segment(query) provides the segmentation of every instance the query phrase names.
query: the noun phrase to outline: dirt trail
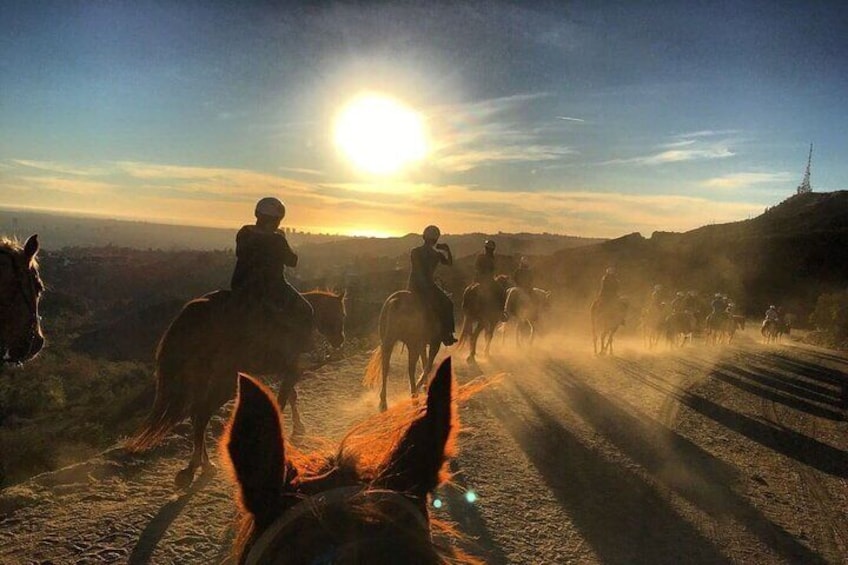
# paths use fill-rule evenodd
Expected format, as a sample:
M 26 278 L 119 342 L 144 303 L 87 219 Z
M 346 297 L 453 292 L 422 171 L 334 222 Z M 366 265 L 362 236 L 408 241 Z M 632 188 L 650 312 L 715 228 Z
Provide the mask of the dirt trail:
M 458 523 L 471 550 L 492 563 L 783 563 L 848 563 L 848 426 L 839 399 L 848 359 L 828 351 L 791 344 L 763 346 L 744 334 L 736 345 L 723 347 L 696 346 L 673 352 L 646 353 L 636 343 L 620 342 L 615 358 L 594 358 L 590 343 L 556 338 L 523 359 L 509 350 L 480 361 L 479 370 L 487 374 L 508 372 L 497 387 L 485 391 L 462 408 L 461 454 L 454 463 L 455 483 L 438 492 L 444 506 L 435 512 Z M 0 563 L 219 563 L 227 559 L 233 510 L 229 484 L 221 474 L 204 474 L 187 494 L 176 494 L 171 483 L 188 452 L 187 441 L 177 435 L 145 457 L 130 457 L 117 447 L 92 460 L 0 491 Z M 300 386 L 303 416 L 312 433 L 337 440 L 350 425 L 377 410 L 377 392 L 363 390 L 359 383 L 368 356 L 360 355 L 324 367 Z M 399 356 L 390 383 L 390 403 L 407 394 Z M 478 371 L 456 362 L 460 381 L 474 377 Z M 479 499 L 470 504 L 463 494 L 472 489 Z

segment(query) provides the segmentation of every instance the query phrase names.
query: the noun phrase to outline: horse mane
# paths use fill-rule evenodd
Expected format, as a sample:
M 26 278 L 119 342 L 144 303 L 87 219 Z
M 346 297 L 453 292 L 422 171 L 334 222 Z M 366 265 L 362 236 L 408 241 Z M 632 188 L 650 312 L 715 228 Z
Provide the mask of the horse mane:
M 0 236 L 0 251 L 4 251 L 12 254 L 19 255 L 25 251 L 20 240 L 16 237 Z M 39 268 L 37 255 L 31 259 L 31 265 L 37 269 Z
M 335 450 L 324 448 L 309 453 L 302 451 L 285 439 L 286 479 L 294 477 L 291 482 L 295 489 L 299 485 L 332 473 L 350 477 L 357 477 L 364 490 L 381 489 L 379 481 L 390 468 L 392 457 L 405 438 L 407 431 L 426 413 L 426 402 L 410 398 L 396 404 L 385 412 L 371 416 L 353 427 L 344 437 Z M 451 479 L 447 462 L 456 452 L 457 437 L 460 431 L 457 410 L 459 403 L 466 401 L 499 379 L 498 376 L 484 379 L 476 379 L 457 388 L 454 397 L 452 427 L 445 449 L 445 463 L 439 475 L 440 484 L 449 483 Z M 256 527 L 254 518 L 237 496 L 240 513 L 233 547 L 234 555 L 243 555 L 254 536 Z M 483 565 L 481 561 L 450 545 L 433 541 L 433 549 L 444 562 L 459 565 Z M 226 450 L 232 430 L 228 424 L 219 442 L 220 460 L 235 485 L 236 474 Z M 444 538 L 463 541 L 463 536 L 449 523 L 430 517 L 430 527 Z M 380 516 L 379 509 L 366 503 L 360 503 L 350 511 L 368 517 Z M 275 395 L 261 382 L 253 381 L 268 394 L 270 400 L 276 404 Z M 319 438 L 319 443 L 329 447 L 330 442 Z

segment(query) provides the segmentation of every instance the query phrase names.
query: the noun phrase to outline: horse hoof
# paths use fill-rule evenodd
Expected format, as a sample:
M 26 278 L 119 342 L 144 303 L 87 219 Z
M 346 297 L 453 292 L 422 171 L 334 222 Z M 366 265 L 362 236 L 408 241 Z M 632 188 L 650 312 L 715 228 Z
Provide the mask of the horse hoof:
M 306 434 L 306 430 L 305 426 L 301 424 L 302 425 L 294 425 L 292 433 L 292 437 L 300 437 L 305 435 Z
M 175 486 L 179 489 L 184 490 L 188 488 L 192 484 L 194 476 L 194 470 L 187 468 L 178 472 L 175 478 Z
M 380 402 L 379 408 L 380 412 L 386 412 L 388 408 L 387 407 L 387 402 L 383 400 L 383 401 Z
M 476 363 L 476 359 L 474 355 L 468 355 L 466 359 L 467 364 L 472 365 Z

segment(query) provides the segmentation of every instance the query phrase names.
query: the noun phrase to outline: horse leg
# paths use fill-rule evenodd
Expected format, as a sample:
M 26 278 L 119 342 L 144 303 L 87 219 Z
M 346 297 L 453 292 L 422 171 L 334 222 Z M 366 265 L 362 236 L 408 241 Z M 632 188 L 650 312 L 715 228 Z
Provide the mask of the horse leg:
M 301 418 L 297 403 L 298 396 L 295 384 L 297 379 L 284 376 L 281 382 L 278 397 L 278 403 L 282 410 L 284 410 L 287 402 L 291 408 L 293 428 L 292 435 L 296 436 L 305 434 L 306 428 Z
M 477 322 L 475 325 L 472 333 L 470 347 L 470 353 L 466 360 L 470 364 L 474 363 L 476 359 L 476 351 L 478 339 L 481 332 L 483 328 L 482 323 Z
M 381 412 L 385 412 L 387 409 L 387 379 L 390 367 L 391 357 L 395 344 L 394 342 L 384 343 L 386 342 L 380 344 L 381 350 L 381 362 L 382 382 L 380 396 L 380 403 L 379 408 Z
M 196 469 L 202 465 L 209 467 L 210 463 L 205 446 L 205 440 L 206 430 L 212 411 L 203 405 L 191 416 L 192 430 L 193 450 L 187 467 L 178 472 L 175 478 L 175 484 L 177 488 L 184 489 L 188 488 L 193 481 Z
M 494 323 L 485 328 L 486 342 L 485 351 L 485 355 L 488 357 L 490 354 L 490 349 L 492 341 L 494 336 L 495 327 Z
M 423 373 L 421 375 L 417 383 L 417 389 L 421 390 L 423 386 L 427 384 L 426 381 L 432 370 L 434 363 L 436 357 L 440 348 L 441 343 L 437 341 L 430 344 L 426 362 Z
M 415 374 L 419 358 L 421 357 L 421 350 L 415 346 L 410 346 L 408 349 L 408 372 L 410 389 L 410 393 L 413 398 L 417 396 L 418 390 L 416 383 Z

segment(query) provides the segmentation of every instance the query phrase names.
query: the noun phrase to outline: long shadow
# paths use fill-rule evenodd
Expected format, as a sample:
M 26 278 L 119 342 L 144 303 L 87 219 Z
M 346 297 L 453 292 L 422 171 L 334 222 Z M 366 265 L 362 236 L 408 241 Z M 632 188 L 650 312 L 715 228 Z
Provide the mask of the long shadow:
M 728 409 L 700 396 L 684 391 L 673 394 L 679 402 L 720 424 L 745 436 L 768 448 L 828 474 L 843 478 L 848 477 L 848 453 L 789 429 L 775 425 L 770 425 Z
M 557 499 L 567 510 L 576 527 L 603 563 L 725 563 L 729 560 L 690 524 L 649 484 L 621 465 L 608 461 L 597 452 L 584 446 L 558 419 L 530 398 L 526 397 L 539 422 L 523 420 L 509 408 L 507 403 L 491 402 L 488 407 L 498 416 L 540 473 Z
M 485 519 L 480 513 L 477 506 L 467 501 L 463 494 L 465 490 L 462 485 L 460 464 L 455 460 L 451 460 L 451 472 L 454 478 L 452 482 L 457 486 L 449 485 L 445 488 L 440 489 L 441 498 L 446 502 L 451 516 L 460 527 L 460 531 L 468 534 L 468 538 L 460 541 L 466 550 L 476 557 L 485 558 L 485 563 L 501 565 L 509 562 L 506 556 L 492 536 Z
M 809 379 L 829 384 L 837 387 L 843 385 L 846 381 L 846 373 L 820 364 L 806 362 L 801 360 L 796 357 L 792 357 L 782 353 L 774 352 L 769 356 L 771 361 L 785 369 Z M 812 356 L 826 359 L 827 357 L 816 352 L 812 352 Z M 803 355 L 811 352 L 802 350 Z M 846 362 L 843 358 L 841 361 Z
M 573 410 L 621 451 L 645 469 L 665 486 L 682 496 L 712 516 L 718 518 L 730 517 L 736 520 L 766 544 L 791 562 L 825 563 L 823 558 L 799 542 L 788 532 L 765 517 L 743 497 L 734 492 L 730 486 L 736 478 L 735 468 L 723 462 L 686 438 L 648 417 L 636 417 L 592 388 L 575 378 L 561 367 L 552 366 L 548 372 L 558 377 L 555 381 L 561 386 Z
M 710 373 L 710 377 L 762 398 L 779 403 L 814 416 L 838 421 L 842 419 L 842 414 L 835 409 L 831 409 L 794 396 L 789 395 L 793 393 L 782 394 L 768 388 L 772 384 L 767 376 L 755 373 L 737 367 L 729 368 L 720 366 Z M 839 399 L 816 400 L 816 402 L 831 405 L 836 409 L 839 405 Z M 779 385 L 773 388 L 779 390 L 786 390 Z M 762 387 L 752 383 L 761 383 Z
M 148 564 L 154 551 L 172 523 L 177 518 L 193 496 L 211 482 L 215 472 L 207 471 L 201 474 L 197 481 L 181 496 L 165 504 L 150 521 L 141 534 L 128 560 L 128 565 L 144 565 Z
M 810 375 L 820 375 L 829 369 L 818 366 L 795 363 L 788 367 L 782 359 L 764 359 L 766 366 L 761 366 L 756 363 L 751 363 L 752 373 L 757 375 L 762 383 L 787 393 L 805 397 L 810 400 L 822 402 L 828 401 L 836 396 L 837 387 L 831 384 L 818 384 L 822 382 Z M 738 367 L 731 364 L 720 364 L 719 367 L 723 368 L 738 369 Z

